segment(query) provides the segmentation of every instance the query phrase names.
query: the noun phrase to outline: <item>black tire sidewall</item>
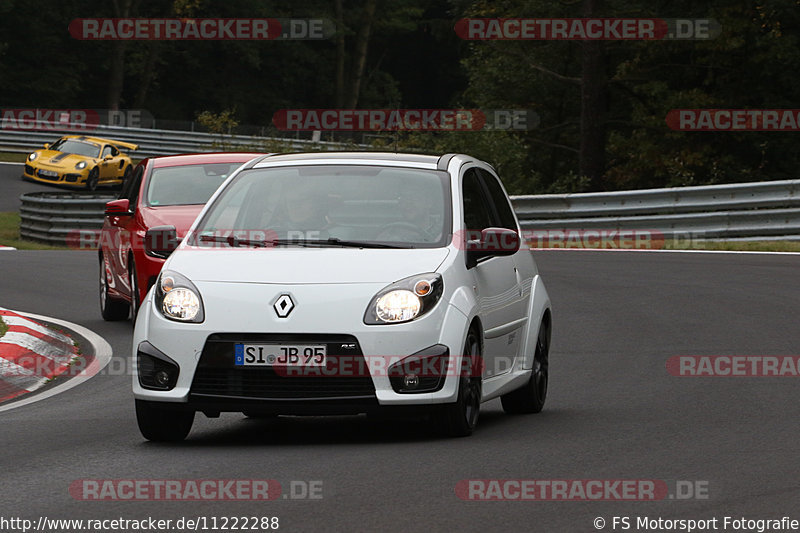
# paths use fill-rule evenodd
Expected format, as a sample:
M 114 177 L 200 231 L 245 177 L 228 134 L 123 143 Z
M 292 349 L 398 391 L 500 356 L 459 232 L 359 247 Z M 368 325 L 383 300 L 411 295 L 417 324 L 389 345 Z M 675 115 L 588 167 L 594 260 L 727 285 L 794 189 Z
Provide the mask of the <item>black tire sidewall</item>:
M 158 402 L 136 399 L 135 404 L 137 423 L 142 434 L 146 439 L 157 442 L 175 442 L 184 440 L 191 430 L 195 415 L 194 411 L 184 411 L 166 408 Z
M 88 191 L 92 191 L 96 190 L 99 180 L 99 169 L 95 166 L 89 173 L 87 177 L 86 184 L 86 188 Z

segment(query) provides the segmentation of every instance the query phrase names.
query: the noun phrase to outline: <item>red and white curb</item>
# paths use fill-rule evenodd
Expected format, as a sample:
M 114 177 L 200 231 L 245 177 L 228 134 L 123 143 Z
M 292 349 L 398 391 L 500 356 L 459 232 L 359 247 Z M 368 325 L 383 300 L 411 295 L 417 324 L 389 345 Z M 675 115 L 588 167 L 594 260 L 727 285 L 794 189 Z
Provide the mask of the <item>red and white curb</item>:
M 12 311 L 0 308 L 0 316 L 8 327 L 8 331 L 0 339 L 0 402 L 31 392 L 41 387 L 51 379 L 66 371 L 71 360 L 77 356 L 77 348 L 70 337 Z
M 111 346 L 105 339 L 96 333 L 78 324 L 51 317 L 17 311 L 17 314 L 34 321 L 45 322 L 64 329 L 81 337 L 87 344 L 85 352 L 93 351 L 93 358 L 89 360 L 88 366 L 76 375 L 64 380 L 57 381 L 49 386 L 44 390 L 26 396 L 20 397 L 4 405 L 0 403 L 0 412 L 18 409 L 33 403 L 39 402 L 78 386 L 84 383 L 101 372 L 111 361 L 113 353 Z

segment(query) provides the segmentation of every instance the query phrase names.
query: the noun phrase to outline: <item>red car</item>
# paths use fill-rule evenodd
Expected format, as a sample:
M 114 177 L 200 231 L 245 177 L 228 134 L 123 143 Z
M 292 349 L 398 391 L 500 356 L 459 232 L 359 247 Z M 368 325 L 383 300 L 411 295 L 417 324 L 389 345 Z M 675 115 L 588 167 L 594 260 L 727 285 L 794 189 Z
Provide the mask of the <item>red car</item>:
M 135 319 L 139 306 L 158 275 L 169 252 L 186 233 L 208 200 L 226 178 L 243 163 L 266 154 L 252 153 L 213 153 L 169 156 L 144 159 L 136 167 L 130 179 L 125 181 L 119 199 L 106 203 L 105 219 L 100 236 L 99 255 L 99 285 L 101 314 L 105 320 L 124 320 L 130 315 Z

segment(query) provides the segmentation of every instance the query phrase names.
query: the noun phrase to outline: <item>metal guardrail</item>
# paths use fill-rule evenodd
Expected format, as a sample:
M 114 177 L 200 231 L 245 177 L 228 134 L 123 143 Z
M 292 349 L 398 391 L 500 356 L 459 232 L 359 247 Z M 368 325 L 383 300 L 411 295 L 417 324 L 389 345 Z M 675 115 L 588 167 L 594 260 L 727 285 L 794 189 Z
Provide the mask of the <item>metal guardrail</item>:
M 82 242 L 81 238 L 90 239 L 103 224 L 105 203 L 116 198 L 114 194 L 84 194 L 64 192 L 34 192 L 20 195 L 21 204 L 20 213 L 20 238 L 55 245 L 94 248 L 93 241 Z
M 768 182 L 602 193 L 512 196 L 511 200 L 523 229 L 530 232 L 550 233 L 569 230 L 640 230 L 658 232 L 665 238 L 718 239 L 750 240 L 761 239 L 779 239 L 800 240 L 800 179 Z M 115 198 L 113 194 L 83 194 L 63 192 L 22 194 L 20 237 L 52 244 L 91 246 L 91 239 L 102 226 L 105 202 Z
M 569 229 L 650 230 L 661 232 L 665 238 L 693 235 L 697 238 L 722 239 L 786 238 L 800 239 L 800 179 L 765 182 L 596 193 L 514 196 L 512 202 L 524 229 L 548 231 Z M 99 125 L 86 134 L 101 136 L 139 144 L 140 148 L 135 155 L 144 157 L 179 153 L 242 149 L 261 151 L 276 151 L 277 143 L 291 151 L 308 151 L 370 148 L 365 145 L 348 145 L 330 142 L 250 136 L 222 135 L 185 131 L 131 128 Z M 30 151 L 66 133 L 75 133 L 59 123 L 50 123 L 54 129 L 43 131 L 0 130 L 0 150 Z M 94 220 L 102 225 L 102 213 Z M 35 221 L 41 226 L 46 225 L 45 221 Z
M 648 230 L 660 232 L 666 238 L 727 239 L 748 239 L 784 237 L 788 239 L 800 239 L 800 180 L 783 180 L 777 181 L 613 192 L 549 195 L 529 195 L 512 197 L 512 202 L 524 230 L 549 231 L 580 229 L 589 230 Z
M 186 131 L 134 128 L 100 125 L 94 126 L 89 130 L 77 129 L 83 124 L 73 124 L 71 130 L 68 124 L 50 122 L 39 124 L 49 129 L 41 131 L 33 131 L 6 129 L 0 129 L 0 151 L 27 152 L 41 148 L 44 143 L 51 143 L 62 135 L 77 134 L 106 138 L 138 144 L 140 149 L 129 154 L 139 158 L 187 153 L 240 150 L 257 151 L 277 151 L 276 148 L 286 147 L 284 151 L 319 151 L 352 149 L 361 150 L 371 148 L 367 145 L 362 145 L 300 139 L 203 133 Z

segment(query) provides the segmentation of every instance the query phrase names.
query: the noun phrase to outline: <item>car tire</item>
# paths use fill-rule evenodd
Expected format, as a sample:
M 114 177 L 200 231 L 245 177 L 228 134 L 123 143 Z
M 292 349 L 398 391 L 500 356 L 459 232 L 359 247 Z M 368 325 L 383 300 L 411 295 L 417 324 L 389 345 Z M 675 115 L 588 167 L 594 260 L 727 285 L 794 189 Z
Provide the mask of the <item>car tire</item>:
M 504 411 L 509 414 L 528 414 L 541 412 L 545 403 L 547 392 L 549 372 L 549 360 L 550 328 L 548 323 L 543 321 L 540 326 L 537 339 L 532 372 L 529 380 L 523 387 L 501 396 L 501 401 Z
M 481 400 L 482 382 L 480 374 L 475 377 L 473 369 L 479 368 L 482 355 L 482 344 L 479 336 L 475 329 L 471 327 L 465 340 L 464 355 L 458 389 L 458 398 L 456 402 L 444 405 L 437 421 L 445 435 L 451 437 L 463 437 L 471 435 L 476 427 L 479 415 Z
M 148 440 L 156 442 L 175 442 L 184 440 L 191 430 L 195 415 L 195 411 L 187 411 L 171 408 L 159 402 L 154 402 L 136 399 L 135 404 L 137 421 L 141 434 Z
M 135 262 L 133 258 L 131 257 L 129 265 L 129 283 L 131 290 L 131 296 L 130 313 L 131 319 L 134 325 L 141 305 L 140 292 L 139 288 Z
M 110 297 L 108 293 L 108 287 L 104 260 L 102 255 L 100 255 L 99 262 L 99 294 L 101 314 L 104 320 L 109 321 L 117 321 L 127 319 L 129 312 L 129 305 L 124 301 Z
M 89 173 L 85 185 L 85 189 L 88 191 L 95 191 L 98 185 L 99 181 L 99 169 L 95 166 Z

